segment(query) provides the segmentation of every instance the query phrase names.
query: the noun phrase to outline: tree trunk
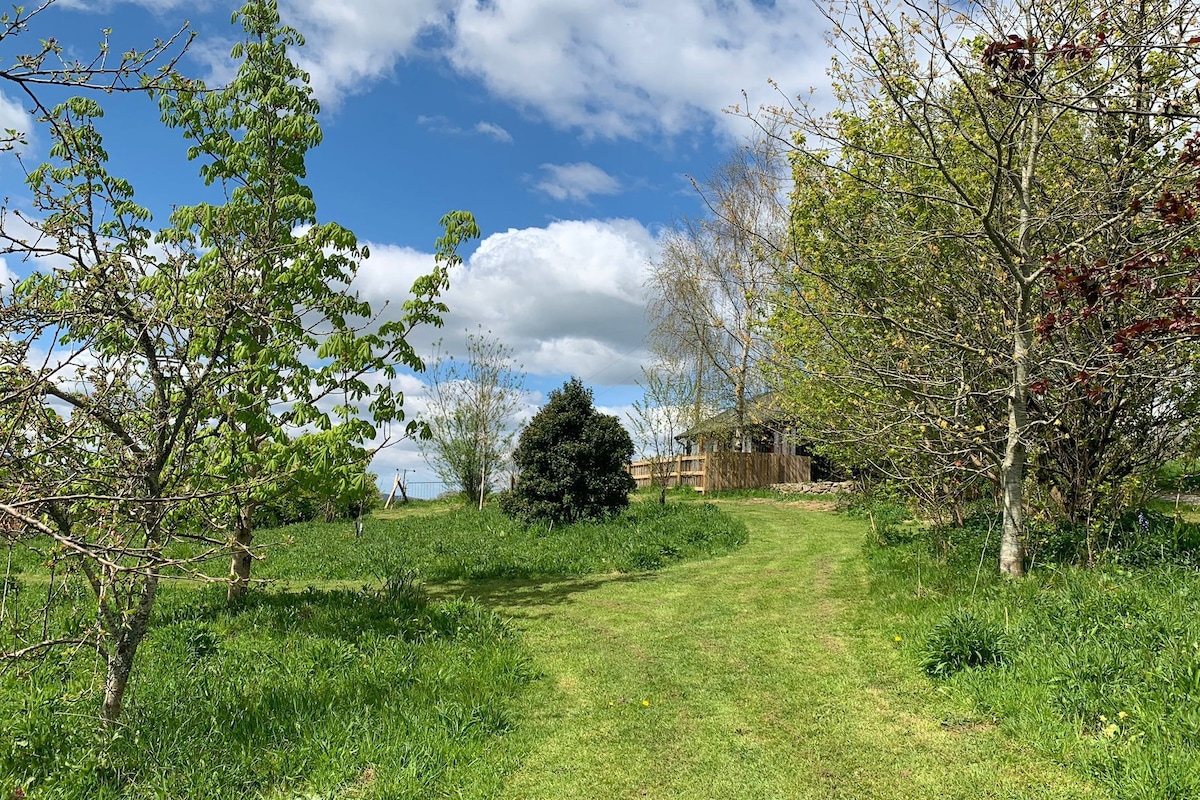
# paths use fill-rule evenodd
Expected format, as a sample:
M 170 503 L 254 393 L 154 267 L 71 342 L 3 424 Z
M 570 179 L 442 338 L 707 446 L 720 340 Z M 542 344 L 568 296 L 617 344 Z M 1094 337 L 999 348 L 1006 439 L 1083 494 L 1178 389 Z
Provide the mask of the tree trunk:
M 1021 286 L 1014 326 L 1012 380 L 1009 390 L 1007 406 L 1008 428 L 1004 458 L 1001 467 L 1001 481 L 1003 505 L 1003 522 L 1000 546 L 1000 572 L 1017 578 L 1025 574 L 1023 536 L 1023 490 L 1027 457 L 1025 436 L 1028 419 L 1028 396 L 1030 350 L 1033 340 L 1033 332 L 1029 315 L 1031 300 L 1029 286 Z
M 123 700 L 132 670 L 137 650 L 148 629 L 150 616 L 156 596 L 158 577 L 154 572 L 145 577 L 138 604 L 131 614 L 125 616 L 117 630 L 109 632 L 109 648 L 107 653 L 102 716 L 105 726 L 111 728 L 116 725 L 123 710 Z
M 249 548 L 253 539 L 253 506 L 249 501 L 239 508 L 234 538 L 230 545 L 231 555 L 230 581 L 227 593 L 227 602 L 235 603 L 244 598 L 248 588 L 251 572 L 253 557 Z
M 102 711 L 103 720 L 106 726 L 111 728 L 116 724 L 123 710 L 123 699 L 132 669 L 134 652 L 118 645 L 109 655 L 107 660 Z
M 1025 573 L 1023 502 L 1023 490 L 1027 462 L 1026 431 L 1028 424 L 1028 392 L 1034 335 L 1032 318 L 1033 280 L 1038 270 L 1031 257 L 1031 246 L 1036 175 L 1042 134 L 1040 98 L 1033 97 L 1025 127 L 1024 155 L 1018 187 L 1019 219 L 1016 251 L 1018 255 L 1011 267 L 1015 285 L 1016 299 L 1013 322 L 1012 378 L 1007 400 L 1007 435 L 1000 476 L 1002 490 L 1003 518 L 1000 546 L 999 566 L 1001 574 L 1021 578 Z M 1030 21 L 1028 30 L 1034 29 Z

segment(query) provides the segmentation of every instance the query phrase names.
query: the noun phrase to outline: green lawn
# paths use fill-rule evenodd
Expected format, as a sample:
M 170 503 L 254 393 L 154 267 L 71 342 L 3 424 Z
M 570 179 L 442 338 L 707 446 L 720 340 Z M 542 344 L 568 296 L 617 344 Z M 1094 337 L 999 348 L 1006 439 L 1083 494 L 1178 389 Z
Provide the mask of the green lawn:
M 375 517 L 360 541 L 345 524 L 302 526 L 263 536 L 292 542 L 259 565 L 259 575 L 277 581 L 238 612 L 223 609 L 218 590 L 176 586 L 164 595 L 155 631 L 147 641 L 122 736 L 102 747 L 90 733 L 97 678 L 85 659 L 49 661 L 37 670 L 0 675 L 0 800 L 22 788 L 29 797 L 362 798 L 857 798 L 1063 798 L 1108 796 L 1071 771 L 1036 754 L 919 675 L 902 614 L 878 604 L 869 592 L 864 521 L 795 504 L 750 497 L 710 503 L 637 504 L 623 523 L 551 531 L 514 529 L 497 516 L 424 505 Z M 413 566 L 425 577 L 431 602 L 424 602 L 409 580 Z M 22 578 L 39 587 L 32 563 Z
M 523 583 L 479 582 L 451 586 L 512 617 L 531 651 L 537 680 L 504 753 L 520 752 L 519 767 L 506 781 L 503 797 L 524 800 L 540 798 L 1056 798 L 1108 796 L 1060 766 L 1044 760 L 943 700 L 902 654 L 893 629 L 872 611 L 862 550 L 866 525 L 850 518 L 773 503 L 739 501 L 724 506 L 750 528 L 750 544 L 723 558 L 677 565 L 656 574 Z

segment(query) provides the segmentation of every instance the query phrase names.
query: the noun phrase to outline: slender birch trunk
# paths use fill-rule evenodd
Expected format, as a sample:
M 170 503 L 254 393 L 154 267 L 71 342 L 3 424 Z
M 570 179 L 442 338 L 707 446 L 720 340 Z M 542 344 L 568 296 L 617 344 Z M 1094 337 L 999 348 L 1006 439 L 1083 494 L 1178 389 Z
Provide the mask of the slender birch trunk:
M 1033 342 L 1033 332 L 1030 316 L 1031 294 L 1028 285 L 1022 285 L 1015 318 L 1014 322 L 1012 380 L 1008 395 L 1007 411 L 1008 421 L 1007 439 L 1001 469 L 1003 512 L 999 565 L 1001 573 L 1016 577 L 1025 575 L 1023 533 L 1023 493 L 1027 454 L 1025 433 L 1028 422 L 1028 397 L 1030 353 Z

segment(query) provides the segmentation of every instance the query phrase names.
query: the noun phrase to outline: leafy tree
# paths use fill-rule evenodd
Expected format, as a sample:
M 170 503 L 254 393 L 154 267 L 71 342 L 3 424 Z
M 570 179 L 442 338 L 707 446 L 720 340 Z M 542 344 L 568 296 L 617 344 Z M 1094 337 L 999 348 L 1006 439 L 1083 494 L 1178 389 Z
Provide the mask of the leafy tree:
M 254 509 L 279 494 L 303 468 L 328 476 L 342 471 L 364 481 L 360 453 L 380 423 L 404 419 L 400 399 L 387 385 L 397 362 L 416 368 L 422 364 L 404 338 L 415 324 L 438 324 L 444 307 L 438 300 L 460 241 L 478 233 L 470 214 L 448 214 L 434 272 L 417 280 L 400 320 L 377 320 L 368 305 L 348 291 L 364 251 L 346 228 L 318 221 L 311 191 L 303 184 L 305 152 L 320 140 L 316 103 L 288 51 L 302 42 L 297 32 L 281 26 L 274 0 L 254 0 L 239 13 L 246 40 L 233 53 L 243 59 L 235 81 L 220 91 L 180 78 L 161 97 L 164 123 L 182 129 L 205 182 L 224 189 L 225 203 L 177 206 L 166 229 L 152 232 L 150 211 L 134 202 L 132 186 L 108 172 L 101 134 L 101 107 L 77 97 L 52 110 L 46 121 L 54 141 L 50 162 L 32 171 L 28 181 L 41 216 L 24 227 L 3 225 L 6 251 L 54 259 L 22 283 L 0 304 L 0 471 L 9 489 L 0 510 L 30 533 L 49 537 L 56 573 L 84 583 L 96 596 L 97 611 L 59 636 L 44 637 L 42 625 L 18 632 L 8 656 L 30 655 L 54 646 L 94 649 L 105 663 L 103 719 L 115 725 L 162 579 L 196 574 L 200 562 L 233 550 L 232 597 L 244 591 L 249 581 Z M 195 543 L 188 558 L 175 555 L 179 539 Z M 359 418 L 358 404 L 370 396 L 367 419 Z
M 468 334 L 466 341 L 466 357 L 462 362 L 451 357 L 437 357 L 429 367 L 430 389 L 428 417 L 429 437 L 419 442 L 426 460 L 444 482 L 481 507 L 486 494 L 492 490 L 495 476 L 505 465 L 515 431 L 515 415 L 519 409 L 525 375 L 513 362 L 511 349 L 487 334 Z
M 509 515 L 529 521 L 571 522 L 587 519 L 604 519 L 628 507 L 630 493 L 637 487 L 628 469 L 634 450 L 633 442 L 616 417 L 599 413 L 593 405 L 591 392 L 578 379 L 572 378 L 560 388 L 552 391 L 548 402 L 531 420 L 521 434 L 513 459 L 518 471 L 516 488 L 501 496 L 501 508 Z
M 834 420 L 841 414 L 844 446 L 867 448 L 866 458 L 901 477 L 918 468 L 943 478 L 982 476 L 996 483 L 1004 510 L 1000 569 L 1022 575 L 1027 478 L 1058 482 L 1068 513 L 1087 515 L 1106 486 L 1128 468 L 1127 454 L 1160 456 L 1185 422 L 1192 399 L 1163 392 L 1152 375 L 1176 373 L 1182 362 L 1170 359 L 1123 371 L 1120 382 L 1090 384 L 1091 364 L 1107 359 L 1103 337 L 1081 327 L 1049 346 L 1035 334 L 1047 311 L 1055 260 L 1076 255 L 1119 263 L 1144 247 L 1153 233 L 1132 210 L 1158 200 L 1166 187 L 1194 183 L 1198 166 L 1176 155 L 1194 120 L 1195 98 L 1186 91 L 1197 74 L 1190 5 L 1179 3 L 980 3 L 967 10 L 935 0 L 889 5 L 846 3 L 843 14 L 830 12 L 838 53 L 832 66 L 838 109 L 824 116 L 801 102 L 767 112 L 772 125 L 787 124 L 795 182 L 790 236 L 776 251 L 784 264 L 773 329 L 781 355 L 804 368 L 786 375 L 798 414 L 838 437 Z M 1073 390 L 1053 396 L 1037 391 L 1066 372 L 1074 377 Z
M 762 365 L 767 348 L 763 327 L 769 313 L 770 290 L 774 287 L 774 252 L 759 241 L 762 236 L 779 242 L 786 215 L 775 200 L 781 183 L 774 158 L 778 150 L 773 141 L 766 139 L 738 150 L 697 187 L 711 212 L 703 219 L 682 221 L 665 237 L 660 258 L 652 263 L 648 281 L 652 347 L 665 360 L 677 363 L 694 362 L 693 416 L 700 417 L 702 407 L 732 407 L 737 437 L 746 428 L 747 399 L 764 390 Z
M 255 507 L 253 524 L 257 527 L 272 527 L 315 520 L 326 521 L 353 520 L 360 525 L 364 515 L 380 503 L 380 497 L 375 474 L 366 471 L 372 454 L 369 449 L 338 436 L 332 440 L 317 433 L 301 436 L 294 444 L 300 454 L 301 467 L 281 482 L 280 489 Z

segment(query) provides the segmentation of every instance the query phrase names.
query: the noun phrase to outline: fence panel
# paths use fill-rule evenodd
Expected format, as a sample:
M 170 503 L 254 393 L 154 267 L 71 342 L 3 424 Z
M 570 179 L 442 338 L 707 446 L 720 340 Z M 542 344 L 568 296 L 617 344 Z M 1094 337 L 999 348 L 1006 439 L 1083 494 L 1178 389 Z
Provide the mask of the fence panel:
M 640 489 L 653 485 L 657 467 L 667 487 L 690 486 L 704 492 L 738 489 L 762 488 L 781 483 L 805 483 L 811 480 L 811 459 L 807 456 L 784 455 L 767 453 L 745 453 L 723 452 L 685 456 L 678 456 L 663 463 L 647 460 L 635 462 L 630 466 L 630 471 Z

